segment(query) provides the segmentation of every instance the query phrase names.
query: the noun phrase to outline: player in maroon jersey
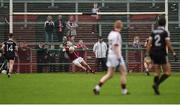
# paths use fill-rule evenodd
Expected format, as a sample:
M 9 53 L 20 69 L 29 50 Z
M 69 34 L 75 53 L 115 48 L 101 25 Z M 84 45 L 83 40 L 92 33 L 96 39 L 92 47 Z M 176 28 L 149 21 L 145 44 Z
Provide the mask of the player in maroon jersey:
M 86 62 L 86 60 L 85 62 L 83 58 L 78 56 L 76 51 L 73 49 L 74 50 L 71 49 L 72 47 L 75 48 L 71 43 L 71 42 L 68 41 L 67 43 L 67 47 L 66 45 L 63 50 L 65 51 L 69 58 L 75 66 L 76 66 L 83 69 L 83 70 L 87 72 L 91 72 L 94 73 L 94 70 L 93 72 L 91 68 Z

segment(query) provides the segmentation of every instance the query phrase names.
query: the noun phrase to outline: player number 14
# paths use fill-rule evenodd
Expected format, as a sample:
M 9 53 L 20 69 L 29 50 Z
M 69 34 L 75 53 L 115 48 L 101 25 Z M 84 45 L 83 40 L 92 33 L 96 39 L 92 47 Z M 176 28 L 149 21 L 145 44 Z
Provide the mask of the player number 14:
M 13 50 L 13 46 L 11 45 L 9 46 L 7 46 L 7 50 L 12 52 Z

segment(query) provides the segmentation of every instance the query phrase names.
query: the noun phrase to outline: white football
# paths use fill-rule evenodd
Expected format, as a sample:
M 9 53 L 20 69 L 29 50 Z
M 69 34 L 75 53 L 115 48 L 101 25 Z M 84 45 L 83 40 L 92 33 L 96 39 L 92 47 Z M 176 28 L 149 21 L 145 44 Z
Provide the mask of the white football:
M 7 71 L 6 70 L 2 70 L 1 73 L 3 74 L 7 74 Z
M 70 48 L 69 46 L 69 51 L 72 52 L 74 52 L 75 49 L 72 45 Z

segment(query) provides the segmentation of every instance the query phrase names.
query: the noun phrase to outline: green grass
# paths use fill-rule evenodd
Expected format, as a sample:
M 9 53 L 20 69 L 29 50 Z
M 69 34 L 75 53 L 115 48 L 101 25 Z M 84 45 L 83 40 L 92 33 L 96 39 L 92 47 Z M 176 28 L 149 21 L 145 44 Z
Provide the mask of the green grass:
M 126 96 L 121 95 L 119 80 L 119 75 L 117 72 L 114 77 L 104 85 L 99 96 L 95 96 L 92 92 L 92 90 L 95 85 L 99 80 L 104 73 L 98 73 L 94 75 L 93 74 L 77 73 L 63 73 L 49 74 L 43 73 L 45 74 L 16 74 L 12 76 L 13 77 L 8 79 L 6 75 L 0 75 L 0 104 L 10 103 L 25 104 L 31 103 L 31 104 L 35 103 L 40 104 L 40 103 L 44 104 L 49 103 L 66 103 L 64 104 L 76 103 L 76 104 L 80 103 L 84 104 L 89 103 L 89 104 L 93 103 L 97 104 L 100 103 L 105 104 L 112 103 L 110 104 L 121 103 L 142 103 L 147 104 L 151 103 L 164 104 L 180 103 L 180 74 L 174 72 L 171 77 L 167 81 L 162 84 L 160 88 L 161 94 L 160 96 L 155 96 L 152 89 L 152 84 L 153 76 L 146 76 L 141 73 L 133 73 L 128 75 L 128 88 L 131 93 L 130 95 Z

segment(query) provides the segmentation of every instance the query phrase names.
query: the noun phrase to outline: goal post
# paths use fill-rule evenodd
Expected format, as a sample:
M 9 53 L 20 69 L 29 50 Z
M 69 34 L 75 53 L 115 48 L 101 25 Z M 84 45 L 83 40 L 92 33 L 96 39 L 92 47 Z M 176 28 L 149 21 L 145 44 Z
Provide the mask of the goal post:
M 13 0 L 10 0 L 9 3 L 9 33 L 13 33 L 13 15 L 29 15 L 27 16 L 32 15 L 87 15 L 87 14 L 91 15 L 92 13 L 75 12 L 14 12 L 13 9 Z M 167 30 L 168 28 L 168 0 L 165 0 L 165 11 L 161 12 L 98 12 L 97 15 L 144 15 L 142 14 L 146 15 L 150 15 L 152 14 L 159 15 L 165 15 L 166 21 L 167 21 L 166 28 Z
M 9 33 L 13 33 L 13 0 L 10 0 L 9 5 Z
M 102 12 L 92 13 L 88 13 L 84 12 L 86 13 L 82 12 L 14 12 L 13 15 L 152 15 L 150 14 L 161 15 L 167 13 L 165 12 Z
M 16 10 L 18 6 L 15 5 L 16 2 L 13 3 L 13 0 L 10 0 L 9 5 L 9 33 L 15 33 L 17 41 L 26 41 L 33 46 L 38 44 L 42 42 L 50 45 L 59 47 L 59 42 L 56 31 L 53 33 L 54 40 L 50 42 L 46 41 L 46 36 L 44 26 L 44 24 L 48 15 L 52 15 L 53 19 L 57 19 L 57 15 L 62 15 L 66 23 L 69 17 L 69 16 L 73 15 L 77 17 L 79 26 L 77 30 L 78 35 L 76 37 L 76 43 L 81 38 L 88 46 L 92 46 L 97 39 L 98 35 L 103 37 L 106 42 L 108 33 L 112 30 L 113 24 L 114 21 L 120 19 L 123 21 L 124 25 L 122 32 L 122 37 L 124 42 L 123 45 L 123 53 L 128 66 L 128 68 L 132 68 L 134 64 L 141 64 L 141 69 L 144 66 L 140 63 L 143 61 L 143 49 L 140 49 L 140 61 L 136 61 L 136 59 L 130 57 L 136 52 L 132 46 L 133 41 L 135 36 L 139 36 L 143 46 L 146 37 L 147 38 L 156 25 L 155 24 L 157 17 L 161 16 L 165 17 L 167 22 L 166 29 L 168 29 L 168 0 L 164 0 L 164 2 L 157 3 L 157 8 L 151 6 L 151 2 L 146 3 L 142 2 L 142 6 L 135 2 L 135 4 L 131 2 L 130 6 L 125 7 L 121 7 L 128 10 L 122 10 L 118 7 L 120 3 L 114 8 L 110 10 L 110 8 L 105 8 L 100 12 L 95 13 L 87 12 L 90 11 L 90 7 L 88 7 L 89 11 L 84 11 L 84 10 L 76 12 L 65 12 L 66 10 L 61 9 L 59 13 L 60 6 L 61 2 L 56 4 L 59 8 L 55 10 L 54 9 L 50 10 L 47 8 L 47 3 L 40 8 L 36 3 L 30 5 L 26 2 L 27 7 L 26 7 L 24 1 L 24 7 L 20 7 L 21 11 L 20 12 L 18 7 L 18 13 Z M 47 65 L 53 64 L 51 65 L 59 65 L 64 64 L 60 62 L 56 63 L 51 62 Z M 99 15 L 100 18 L 96 20 L 92 15 Z M 35 65 L 37 64 L 32 62 L 34 61 L 31 57 L 31 66 Z M 38 50 L 34 49 L 31 53 L 34 54 Z M 84 8 L 84 3 L 83 7 L 79 5 L 78 7 L 79 9 Z M 27 6 L 35 5 L 33 9 Z M 110 6 L 116 6 L 116 3 L 109 5 Z M 27 27 L 24 27 L 24 23 L 28 25 Z M 92 48 L 87 51 L 92 52 Z M 44 6 L 46 10 L 43 10 Z M 51 3 L 49 1 L 48 5 Z M 91 57 L 87 59 L 92 59 Z M 69 7 L 66 8 L 69 10 Z M 94 33 L 93 35 L 93 31 L 95 31 Z M 46 12 L 50 11 L 52 12 Z M 56 50 L 59 51 L 59 49 Z M 14 9 L 13 7 L 14 4 Z M 140 9 L 143 8 L 145 9 Z M 59 59 L 61 58 L 56 58 Z
M 168 29 L 168 22 L 169 24 L 168 19 L 168 0 L 165 0 L 165 14 L 166 22 L 166 26 L 165 27 L 167 31 Z

